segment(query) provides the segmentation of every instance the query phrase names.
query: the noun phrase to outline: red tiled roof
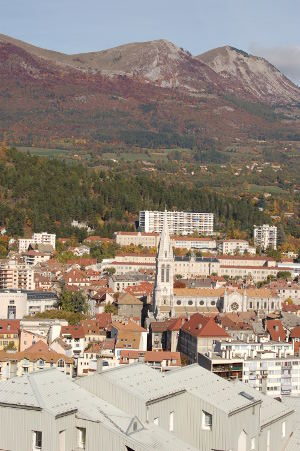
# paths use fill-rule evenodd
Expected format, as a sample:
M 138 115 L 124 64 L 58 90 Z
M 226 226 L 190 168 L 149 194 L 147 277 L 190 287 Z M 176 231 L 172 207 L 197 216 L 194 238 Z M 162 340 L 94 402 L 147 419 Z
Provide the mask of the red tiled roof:
M 140 357 L 144 357 L 144 362 L 161 362 L 164 360 L 175 360 L 174 366 L 181 366 L 181 358 L 179 352 L 159 351 L 149 351 L 129 350 L 121 350 L 120 357 L 120 363 L 124 363 L 123 360 L 124 358 L 131 359 L 137 359 Z
M 157 236 L 160 234 L 156 232 L 134 232 L 120 231 L 115 233 L 117 234 L 115 235 L 122 235 L 127 236 L 125 235 L 132 236 Z
M 61 335 L 71 335 L 73 339 L 74 338 L 78 339 L 79 338 L 84 338 L 85 336 L 84 330 L 82 326 L 81 325 L 77 325 L 73 326 L 69 325 L 71 326 L 62 326 L 61 331 Z
M 193 314 L 190 319 L 182 326 L 182 330 L 193 335 L 197 337 L 228 337 L 228 335 L 215 321 L 212 317 L 207 317 L 202 315 L 198 313 Z
M 40 359 L 44 360 L 46 362 L 56 362 L 61 359 L 68 363 L 72 363 L 73 361 L 72 359 L 63 354 L 60 354 L 49 348 L 47 344 L 41 341 L 39 341 L 27 349 L 21 352 L 11 353 L 6 353 L 7 357 L 12 360 L 16 360 L 19 361 L 25 358 L 31 361 L 36 361 Z M 4 358 L 6 356 L 3 354 Z
M 300 340 L 300 326 L 295 327 L 291 332 L 290 337 L 291 338 L 299 338 Z
M 0 334 L 6 334 L 13 333 L 18 334 L 18 333 L 20 329 L 20 321 L 18 320 L 0 320 Z
M 286 333 L 284 329 L 280 320 L 279 320 L 273 319 L 275 320 L 266 320 L 266 329 L 267 331 L 270 335 L 272 341 L 285 341 L 286 337 Z
M 97 264 L 97 259 L 95 258 L 80 258 L 76 259 L 67 261 L 67 264 L 70 265 L 74 265 L 76 264 L 82 266 L 89 266 Z
M 99 328 L 104 329 L 111 325 L 112 321 L 111 318 L 111 314 L 109 313 L 101 313 L 95 315 L 97 323 L 98 323 Z
M 300 309 L 300 305 L 293 304 L 289 304 L 285 302 L 283 302 L 282 305 L 282 311 L 284 312 L 295 313 L 299 311 Z

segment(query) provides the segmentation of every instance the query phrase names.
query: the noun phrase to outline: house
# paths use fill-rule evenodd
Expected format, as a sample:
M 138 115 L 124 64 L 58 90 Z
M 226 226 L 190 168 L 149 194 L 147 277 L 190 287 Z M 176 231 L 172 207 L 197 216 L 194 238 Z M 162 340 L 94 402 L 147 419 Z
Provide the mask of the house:
M 295 355 L 298 354 L 299 354 L 300 344 L 300 326 L 297 326 L 292 330 L 290 334 L 290 338 L 293 344 L 293 347 Z
M 99 322 L 97 319 L 88 319 L 86 320 L 82 320 L 80 323 L 83 329 L 85 337 L 85 341 L 86 345 L 90 343 L 91 342 L 98 342 L 103 341 L 106 337 L 106 332 L 104 328 L 100 327 Z
M 6 349 L 7 347 L 10 349 L 19 350 L 19 341 L 20 325 L 20 321 L 18 320 L 0 320 L 0 351 Z
M 137 317 L 141 318 L 142 314 L 143 305 L 144 305 L 142 301 L 132 294 L 126 292 L 124 293 L 120 293 L 117 303 L 118 305 L 118 314 L 119 316 L 128 317 Z
M 56 337 L 58 338 L 54 339 L 50 345 L 50 349 L 60 354 L 66 355 L 68 357 L 72 357 L 72 347 L 71 345 L 66 343 L 61 337 Z
M 286 341 L 286 332 L 283 327 L 281 321 L 279 320 L 273 319 L 275 320 L 266 320 L 265 323 L 265 328 L 269 335 L 271 340 L 276 341 Z
M 115 301 L 112 290 L 113 289 L 106 287 L 102 288 L 100 288 L 95 292 L 92 294 L 90 294 L 88 299 L 89 313 L 92 316 L 99 314 L 104 313 L 106 304 L 113 304 Z
M 229 338 L 227 332 L 218 325 L 212 317 L 207 317 L 197 313 L 192 315 L 189 321 L 185 322 L 181 329 L 179 334 L 178 349 L 187 360 L 188 363 L 196 363 L 198 358 L 198 353 L 204 354 L 207 352 L 212 350 L 213 345 L 216 340 Z
M 65 343 L 72 346 L 72 353 L 74 358 L 76 358 L 82 355 L 84 351 L 86 343 L 85 342 L 85 335 L 83 327 L 80 325 L 76 325 L 72 326 L 71 325 L 67 326 L 62 326 L 61 331 L 61 337 Z
M 26 329 L 22 328 L 20 332 L 20 343 L 19 350 L 22 352 L 34 345 L 36 342 L 41 341 L 47 344 L 48 340 L 48 337 L 44 335 L 36 333 Z
M 127 322 L 112 322 L 111 334 L 111 338 L 116 339 L 115 354 L 118 359 L 120 358 L 120 353 L 122 349 L 133 349 L 145 351 L 147 350 L 147 331 L 142 327 L 138 324 L 131 320 Z
M 2 378 L 7 379 L 14 376 L 21 376 L 25 374 L 50 368 L 56 368 L 63 372 L 67 375 L 71 377 L 73 376 L 73 365 L 74 367 L 73 359 L 62 354 L 59 354 L 49 348 L 47 344 L 41 341 L 39 341 L 22 352 L 10 352 L 0 351 L 0 362 L 6 362 L 6 366 L 9 365 L 10 369 L 9 374 L 2 372 Z
M 181 367 L 181 360 L 179 352 L 159 351 L 146 351 L 126 350 L 122 350 L 120 357 L 120 364 L 127 364 L 136 363 L 142 361 L 156 369 L 163 371 L 165 371 L 171 368 Z

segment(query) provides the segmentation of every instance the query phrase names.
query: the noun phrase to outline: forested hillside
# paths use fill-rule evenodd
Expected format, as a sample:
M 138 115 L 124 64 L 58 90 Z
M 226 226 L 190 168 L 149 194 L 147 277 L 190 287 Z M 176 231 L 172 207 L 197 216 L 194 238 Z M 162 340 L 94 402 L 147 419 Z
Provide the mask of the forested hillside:
M 261 223 L 269 219 L 253 205 L 250 201 L 218 194 L 202 187 L 196 182 L 188 185 L 173 179 L 163 180 L 155 175 L 117 169 L 111 169 L 100 171 L 91 170 L 78 163 L 68 164 L 63 161 L 32 156 L 11 149 L 3 152 L 0 159 L 0 224 L 6 227 L 10 235 L 23 235 L 24 231 L 41 231 L 56 232 L 60 237 L 73 233 L 70 226 L 72 219 L 85 220 L 100 233 L 109 237 L 115 230 L 134 228 L 134 220 L 138 220 L 138 211 L 144 209 L 162 209 L 164 208 L 214 212 L 216 219 L 216 228 L 225 231 L 233 227 L 250 233 L 253 224 Z

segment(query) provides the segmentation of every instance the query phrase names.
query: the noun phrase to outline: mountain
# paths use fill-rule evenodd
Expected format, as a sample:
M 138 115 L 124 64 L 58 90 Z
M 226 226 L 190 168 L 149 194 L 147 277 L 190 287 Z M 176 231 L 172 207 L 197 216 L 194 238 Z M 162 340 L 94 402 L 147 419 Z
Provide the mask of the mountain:
M 128 44 L 104 51 L 73 55 L 69 55 L 42 49 L 0 34 L 0 139 L 6 131 L 10 143 L 44 146 L 89 147 L 101 149 L 106 142 L 114 145 L 148 147 L 201 147 L 213 142 L 218 146 L 226 146 L 234 140 L 246 141 L 250 138 L 297 136 L 297 125 L 294 116 L 284 123 L 272 104 L 279 103 L 289 109 L 300 101 L 300 90 L 262 58 L 248 57 L 234 49 L 229 51 L 230 58 L 226 56 L 227 50 L 218 49 L 196 57 L 165 40 Z
M 241 50 L 228 46 L 224 46 L 209 51 L 196 57 L 196 59 L 208 65 L 212 70 L 218 74 L 232 86 L 232 92 L 237 96 L 244 96 L 248 94 L 259 101 L 273 104 L 280 103 L 294 103 L 299 102 L 299 88 L 295 85 L 277 69 L 265 59 L 251 55 Z

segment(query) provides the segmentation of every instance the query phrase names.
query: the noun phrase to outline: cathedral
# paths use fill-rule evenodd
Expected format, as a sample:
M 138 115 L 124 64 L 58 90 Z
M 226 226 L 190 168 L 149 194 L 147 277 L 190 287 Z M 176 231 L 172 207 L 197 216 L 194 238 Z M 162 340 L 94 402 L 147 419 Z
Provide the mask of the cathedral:
M 156 259 L 156 270 L 155 283 L 153 295 L 153 308 L 152 313 L 157 320 L 162 320 L 171 317 L 197 313 L 242 312 L 250 310 L 263 311 L 266 313 L 281 309 L 281 299 L 269 289 L 219 287 L 221 288 L 174 288 L 174 276 L 176 267 L 176 274 L 182 274 L 174 257 L 166 214 L 165 213 Z M 180 264 L 185 264 L 185 271 L 187 271 L 187 267 L 195 265 L 195 259 L 187 257 L 178 257 L 185 262 Z M 201 271 L 200 265 L 198 276 L 204 275 Z M 198 260 L 210 260 L 202 258 Z M 213 264 L 212 260 L 209 264 Z

